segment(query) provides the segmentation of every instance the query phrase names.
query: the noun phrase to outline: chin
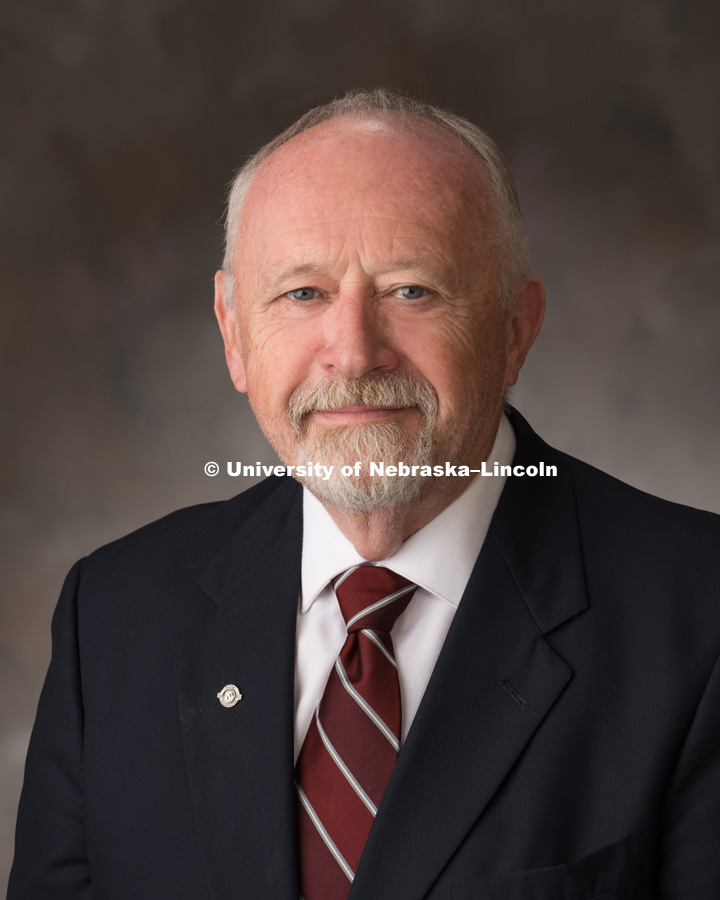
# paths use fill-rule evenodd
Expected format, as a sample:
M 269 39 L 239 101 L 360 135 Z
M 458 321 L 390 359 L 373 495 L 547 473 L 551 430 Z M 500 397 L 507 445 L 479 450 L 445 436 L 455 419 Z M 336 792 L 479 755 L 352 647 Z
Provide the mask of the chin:
M 338 508 L 365 513 L 384 508 L 410 504 L 416 501 L 428 479 L 418 476 L 381 477 L 370 475 L 370 462 L 396 464 L 402 461 L 410 465 L 431 465 L 434 456 L 432 434 L 427 431 L 419 433 L 408 431 L 396 422 L 367 424 L 360 426 L 342 426 L 316 429 L 299 444 L 296 456 L 298 466 L 314 463 L 333 468 L 331 477 L 326 480 L 314 475 L 298 479 L 305 485 L 323 502 Z M 358 461 L 362 462 L 361 474 L 345 476 L 340 472 L 343 466 L 352 466 Z

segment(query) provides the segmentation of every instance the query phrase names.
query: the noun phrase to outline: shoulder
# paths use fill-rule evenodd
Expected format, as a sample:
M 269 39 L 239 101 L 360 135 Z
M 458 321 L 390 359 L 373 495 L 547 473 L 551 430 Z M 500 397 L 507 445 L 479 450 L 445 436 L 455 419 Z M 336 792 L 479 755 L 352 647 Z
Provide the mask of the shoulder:
M 86 670 L 113 668 L 123 672 L 133 661 L 138 666 L 168 664 L 168 639 L 180 629 L 194 629 L 216 609 L 217 597 L 207 591 L 208 577 L 222 560 L 230 582 L 242 577 L 243 567 L 252 567 L 263 543 L 271 542 L 290 516 L 300 508 L 301 487 L 291 479 L 273 477 L 229 500 L 180 509 L 100 548 L 79 562 L 68 577 L 59 609 L 76 622 Z
M 536 457 L 556 466 L 561 477 L 558 481 L 571 485 L 578 518 L 582 526 L 604 533 L 610 542 L 628 541 L 637 549 L 646 548 L 657 552 L 659 545 L 670 547 L 683 547 L 689 552 L 705 552 L 711 549 L 717 550 L 720 542 L 720 515 L 666 500 L 638 489 L 582 461 L 552 447 L 543 441 L 514 409 L 510 417 L 518 437 L 518 452 Z M 553 491 L 552 479 L 546 479 L 547 491 Z
M 573 476 L 579 532 L 588 580 L 592 584 L 605 586 L 617 595 L 643 597 L 646 616 L 663 615 L 663 602 L 675 625 L 683 628 L 704 622 L 720 633 L 720 516 L 648 494 L 571 457 L 566 457 L 566 463 Z
M 707 646 L 708 653 L 716 655 L 720 640 L 720 516 L 656 497 L 633 487 L 604 472 L 546 444 L 516 412 L 510 417 L 518 438 L 516 457 L 525 462 L 542 460 L 557 467 L 557 478 L 509 479 L 506 488 L 508 498 L 503 517 L 503 538 L 508 547 L 513 541 L 521 547 L 515 551 L 515 558 L 534 561 L 536 570 L 552 571 L 556 581 L 566 579 L 568 571 L 576 571 L 575 585 L 586 592 L 591 606 L 606 609 L 616 621 L 644 628 L 649 635 L 660 629 L 688 637 L 688 646 Z
M 714 569 L 720 576 L 720 515 L 667 500 L 638 489 L 590 465 L 563 453 L 554 451 L 572 477 L 578 520 L 586 545 L 612 553 L 619 559 L 633 557 L 639 564 L 652 561 L 655 570 L 681 569 L 688 572 L 699 564 L 705 574 Z
M 84 577 L 104 577 L 110 572 L 115 581 L 125 573 L 135 581 L 142 576 L 152 579 L 158 573 L 173 571 L 186 574 L 190 572 L 199 573 L 215 556 L 222 547 L 236 535 L 246 530 L 247 523 L 257 519 L 255 531 L 272 526 L 297 497 L 301 489 L 292 479 L 272 476 L 231 499 L 192 506 L 177 510 L 122 537 L 96 550 L 81 562 Z

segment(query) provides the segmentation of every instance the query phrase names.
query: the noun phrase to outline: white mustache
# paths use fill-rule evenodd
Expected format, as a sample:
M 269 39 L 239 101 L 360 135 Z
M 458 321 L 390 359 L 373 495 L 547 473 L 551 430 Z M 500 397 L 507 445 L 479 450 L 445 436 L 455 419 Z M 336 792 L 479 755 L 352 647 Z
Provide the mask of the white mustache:
M 292 395 L 288 404 L 288 417 L 297 434 L 301 436 L 307 415 L 314 411 L 330 411 L 351 406 L 363 406 L 379 408 L 417 408 L 425 419 L 433 423 L 437 414 L 438 402 L 435 390 L 428 382 L 415 376 L 393 373 L 386 373 L 354 379 L 343 376 L 325 379 L 314 386 L 298 388 Z

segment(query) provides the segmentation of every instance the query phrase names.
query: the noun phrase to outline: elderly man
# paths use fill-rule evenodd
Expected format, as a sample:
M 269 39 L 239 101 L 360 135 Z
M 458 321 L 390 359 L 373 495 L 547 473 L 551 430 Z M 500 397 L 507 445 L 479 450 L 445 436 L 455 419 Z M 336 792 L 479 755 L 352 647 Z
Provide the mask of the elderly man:
M 231 376 L 294 478 L 273 478 L 227 502 L 180 511 L 93 554 L 71 570 L 55 617 L 53 656 L 28 757 L 9 898 L 213 898 L 420 900 L 491 898 L 716 900 L 720 895 L 720 672 L 718 519 L 649 497 L 545 445 L 504 401 L 541 326 L 545 291 L 529 269 L 515 187 L 502 155 L 482 131 L 448 113 L 381 92 L 354 94 L 309 113 L 247 163 L 231 189 L 225 267 L 216 276 L 216 308 Z

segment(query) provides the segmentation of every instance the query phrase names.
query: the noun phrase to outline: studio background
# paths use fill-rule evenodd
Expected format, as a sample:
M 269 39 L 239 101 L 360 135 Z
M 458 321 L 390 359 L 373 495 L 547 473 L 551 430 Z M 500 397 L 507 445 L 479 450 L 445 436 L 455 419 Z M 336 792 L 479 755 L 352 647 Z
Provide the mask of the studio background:
M 720 513 L 718 363 L 720 256 L 720 55 L 720 7 L 712 1 L 498 2 L 494 0 L 363 1 L 289 0 L 261 5 L 221 0 L 32 1 L 5 5 L 1 15 L 0 275 L 3 537 L 0 547 L 0 885 L 7 877 L 25 750 L 50 652 L 49 623 L 64 574 L 77 557 L 177 507 L 233 495 L 251 481 L 203 474 L 207 460 L 274 461 L 246 403 L 231 387 L 212 310 L 212 275 L 220 260 L 225 184 L 246 156 L 310 107 L 355 86 L 398 88 L 467 116 L 490 132 L 506 152 L 517 176 L 535 270 L 547 282 L 548 310 L 545 327 L 522 374 L 513 401 L 546 440 L 647 491 Z

